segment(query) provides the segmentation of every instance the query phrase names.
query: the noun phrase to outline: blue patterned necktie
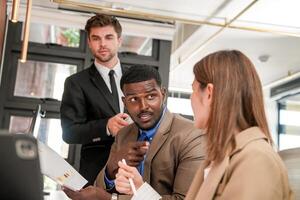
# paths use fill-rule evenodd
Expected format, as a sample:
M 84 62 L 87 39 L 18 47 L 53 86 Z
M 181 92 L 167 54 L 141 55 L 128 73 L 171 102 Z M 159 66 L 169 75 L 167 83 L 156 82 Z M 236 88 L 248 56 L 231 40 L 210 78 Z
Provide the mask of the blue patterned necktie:
M 137 169 L 138 169 L 139 173 L 143 176 L 144 170 L 144 163 L 146 155 L 145 153 L 144 158 L 144 160 L 140 162 L 140 163 Z M 139 137 L 138 140 L 139 141 L 148 141 L 148 142 L 150 141 L 145 132 L 142 132 Z

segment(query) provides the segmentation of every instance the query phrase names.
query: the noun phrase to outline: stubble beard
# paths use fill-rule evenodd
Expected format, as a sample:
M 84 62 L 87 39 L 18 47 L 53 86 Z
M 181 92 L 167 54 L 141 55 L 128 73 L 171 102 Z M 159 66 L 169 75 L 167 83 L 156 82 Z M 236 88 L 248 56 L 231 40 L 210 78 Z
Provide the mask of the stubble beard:
M 98 60 L 102 63 L 106 63 L 110 61 L 114 58 L 115 54 L 111 53 L 109 53 L 108 56 L 102 57 L 104 56 L 99 56 L 95 55 L 95 56 L 97 59 Z

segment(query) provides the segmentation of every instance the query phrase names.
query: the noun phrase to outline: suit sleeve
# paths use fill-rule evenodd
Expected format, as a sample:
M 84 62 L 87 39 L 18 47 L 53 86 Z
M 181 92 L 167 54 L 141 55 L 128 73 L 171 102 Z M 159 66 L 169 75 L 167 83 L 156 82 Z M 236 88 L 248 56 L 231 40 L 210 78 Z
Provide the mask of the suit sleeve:
M 105 171 L 107 164 L 106 164 L 99 173 L 95 181 L 94 186 L 102 188 L 106 190 L 111 193 L 113 192 L 117 192 L 115 189 L 115 187 L 109 190 L 106 186 L 104 179 Z M 118 134 L 115 138 L 115 140 L 113 144 L 112 145 L 109 156 L 107 163 L 108 163 L 111 158 L 112 160 L 115 154 L 116 154 L 120 147 L 121 143 L 120 139 L 120 135 Z M 118 200 L 131 200 L 132 196 L 133 195 L 127 195 L 119 194 L 118 196 Z
M 259 200 L 279 200 L 284 199 L 283 184 L 283 170 L 280 166 L 277 160 L 268 152 L 252 150 L 253 151 L 244 153 L 244 152 L 239 153 L 238 158 L 231 158 L 232 165 L 228 174 L 227 183 L 220 184 L 217 190 L 216 195 L 220 197 L 217 199 L 229 199 L 252 200 L 254 199 Z
M 61 113 L 61 123 L 63 131 L 63 140 L 70 144 L 85 144 L 94 142 L 99 140 L 104 141 L 110 138 L 106 132 L 106 126 L 109 118 L 107 118 L 96 120 L 88 121 L 87 103 L 86 102 L 83 90 L 77 82 L 69 77 L 66 79 L 64 89 L 60 111 Z
M 198 130 L 193 129 L 190 133 L 186 133 L 186 137 L 180 139 L 184 141 L 182 141 L 180 146 L 179 155 L 179 160 L 173 185 L 173 191 L 172 195 L 162 195 L 162 200 L 171 200 L 184 199 L 190 186 L 192 182 L 194 177 L 205 158 L 205 135 L 201 134 Z

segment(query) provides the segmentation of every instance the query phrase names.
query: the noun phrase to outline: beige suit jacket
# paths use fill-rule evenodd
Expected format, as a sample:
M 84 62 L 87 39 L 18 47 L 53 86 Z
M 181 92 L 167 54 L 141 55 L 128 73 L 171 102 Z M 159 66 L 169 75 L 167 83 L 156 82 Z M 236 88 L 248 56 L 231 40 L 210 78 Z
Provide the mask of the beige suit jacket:
M 188 200 L 192 200 L 196 199 L 203 200 L 230 200 L 288 200 L 293 199 L 293 195 L 290 189 L 288 181 L 287 172 L 283 163 L 278 155 L 272 148 L 265 136 L 258 127 L 253 127 L 243 131 L 236 136 L 236 141 L 237 145 L 234 151 L 228 156 L 218 165 L 213 164 L 204 181 L 203 173 L 204 165 L 202 165 L 194 179 L 186 198 Z
M 161 122 L 159 129 L 153 139 L 145 159 L 144 172 L 143 179 L 148 183 L 164 198 L 161 199 L 184 199 L 185 196 L 197 170 L 204 159 L 205 152 L 204 139 L 204 134 L 199 129 L 195 129 L 192 122 L 178 115 L 166 111 Z M 131 141 L 136 141 L 138 137 L 138 129 L 135 124 L 131 124 L 120 131 L 117 136 L 115 142 L 112 147 L 111 152 L 114 152 L 121 148 L 121 146 Z M 96 185 L 105 188 L 104 179 L 104 172 L 105 168 L 102 169 L 96 180 Z M 124 199 L 130 199 L 132 196 L 124 195 L 119 195 L 119 200 Z

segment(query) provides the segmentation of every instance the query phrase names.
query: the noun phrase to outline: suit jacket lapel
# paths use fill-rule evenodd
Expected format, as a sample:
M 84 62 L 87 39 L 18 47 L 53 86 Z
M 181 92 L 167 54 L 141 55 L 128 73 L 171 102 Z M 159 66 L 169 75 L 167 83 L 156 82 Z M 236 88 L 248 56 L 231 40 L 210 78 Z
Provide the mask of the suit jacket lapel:
M 149 149 L 147 153 L 144 165 L 144 175 L 143 175 L 145 182 L 146 180 L 149 184 L 150 182 L 151 164 L 153 157 L 154 157 L 165 142 L 167 139 L 168 135 L 171 125 L 173 119 L 173 115 L 167 110 L 166 111 L 160 125 L 157 132 L 154 137 L 152 141 Z
M 90 76 L 92 81 L 95 85 L 100 91 L 103 95 L 104 99 L 108 102 L 112 109 L 115 113 L 115 114 L 119 113 L 119 111 L 116 105 L 114 105 L 113 100 L 112 102 L 113 98 L 112 95 L 107 86 L 105 82 L 102 77 L 97 70 L 94 64 L 92 64 L 92 66 L 90 68 Z
M 204 199 L 209 200 L 213 199 L 220 182 L 224 174 L 226 169 L 229 164 L 229 158 L 230 157 L 226 156 L 221 163 L 216 165 L 214 163 L 212 166 L 207 176 L 203 182 L 199 191 L 196 197 L 196 199 Z
M 192 186 L 190 198 L 193 194 L 192 193 L 196 192 L 196 197 L 193 199 L 201 199 L 210 200 L 214 198 L 216 194 L 217 190 L 220 185 L 221 180 L 223 177 L 225 173 L 226 168 L 228 167 L 230 158 L 236 153 L 240 151 L 243 148 L 250 142 L 254 140 L 263 139 L 267 140 L 268 141 L 266 137 L 261 131 L 258 127 L 254 127 L 247 129 L 236 135 L 236 148 L 232 151 L 228 150 L 228 152 L 232 152 L 230 154 L 226 156 L 220 164 L 216 165 L 216 164 L 212 166 L 210 171 L 204 182 L 203 179 L 199 180 L 194 180 L 196 183 Z M 199 188 L 199 184 L 201 185 L 200 190 L 197 192 L 197 191 Z

